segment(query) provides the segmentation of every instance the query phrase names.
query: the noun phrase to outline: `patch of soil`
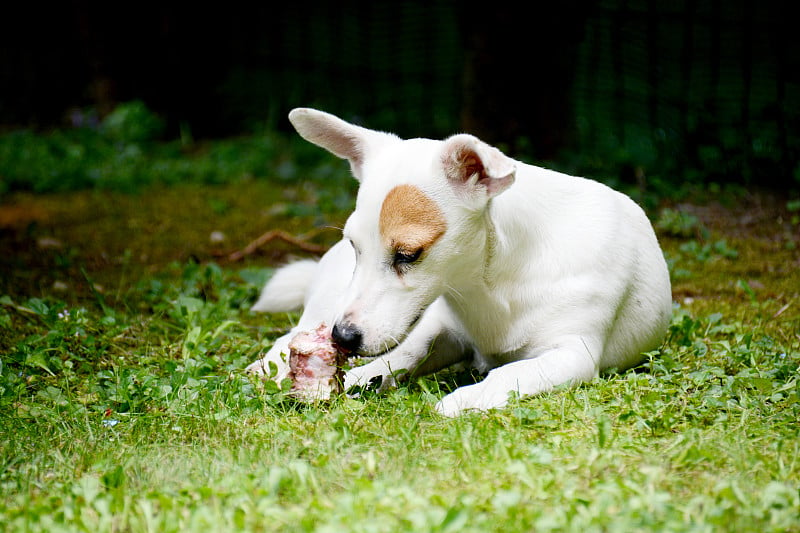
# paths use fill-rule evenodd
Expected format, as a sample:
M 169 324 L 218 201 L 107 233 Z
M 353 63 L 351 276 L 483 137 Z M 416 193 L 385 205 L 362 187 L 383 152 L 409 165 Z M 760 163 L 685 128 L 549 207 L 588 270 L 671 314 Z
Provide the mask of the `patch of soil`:
M 65 300 L 92 297 L 93 289 L 123 295 L 127 286 L 164 269 L 170 262 L 211 261 L 225 264 L 232 252 L 247 250 L 247 245 L 273 229 L 313 246 L 305 250 L 290 239 L 274 238 L 251 250 L 235 265 L 273 266 L 293 256 L 314 256 L 308 250 L 321 250 L 339 240 L 346 213 L 329 220 L 308 214 L 299 217 L 294 206 L 313 205 L 314 199 L 303 187 L 279 188 L 266 181 L 254 180 L 225 186 L 174 186 L 130 194 L 89 191 L 51 195 L 14 194 L 6 196 L 0 206 L 0 295 L 7 294 L 16 299 L 52 295 Z M 749 297 L 746 286 L 763 299 L 774 299 L 776 308 L 788 307 L 784 313 L 795 317 L 800 310 L 800 225 L 787 208 L 788 196 L 779 192 L 756 191 L 734 197 L 708 198 L 671 206 L 695 216 L 708 231 L 695 237 L 701 244 L 723 240 L 739 254 L 735 259 L 715 255 L 700 261 L 680 249 L 688 240 L 659 235 L 667 256 L 674 259 L 675 268 L 691 272 L 690 276 L 673 280 L 673 291 L 676 302 L 714 306 L 724 299 L 733 302 L 745 302 Z M 311 214 L 312 208 L 298 211 Z
M 293 215 L 293 207 L 313 204 L 314 198 L 301 188 L 278 187 L 265 181 L 254 180 L 225 186 L 176 186 L 150 189 L 137 194 L 90 191 L 46 195 L 20 194 L 6 195 L 0 204 L 0 295 L 6 294 L 15 299 L 53 295 L 67 300 L 74 294 L 83 297 L 91 296 L 90 281 L 101 291 L 124 292 L 125 288 L 145 276 L 164 269 L 170 263 L 192 261 L 225 263 L 231 253 L 245 249 L 249 243 L 270 230 L 279 230 L 309 244 L 309 250 L 323 250 L 339 239 L 343 218 L 323 219 L 318 215 Z M 289 241 L 276 239 L 250 251 L 236 265 L 274 265 L 294 255 L 305 256 L 315 255 Z
M 681 203 L 674 207 L 679 210 L 696 216 L 702 224 L 713 232 L 738 240 L 756 240 L 784 245 L 794 242 L 795 247 L 800 247 L 800 224 L 793 222 L 793 218 L 800 215 L 789 211 L 787 207 L 789 196 L 772 191 L 754 191 L 737 198 L 734 203 L 727 201 L 712 200 L 706 203 Z
M 773 191 L 754 191 L 733 199 L 714 199 L 704 202 L 686 202 L 671 207 L 696 216 L 705 231 L 699 231 L 695 239 L 702 245 L 724 241 L 727 248 L 735 251 L 736 258 L 712 253 L 710 257 L 699 259 L 683 249 L 688 240 L 661 236 L 661 242 L 668 256 L 674 259 L 674 270 L 682 269 L 691 272 L 690 276 L 673 276 L 673 297 L 680 304 L 699 314 L 724 312 L 738 314 L 741 320 L 749 313 L 766 324 L 778 318 L 795 322 L 800 329 L 800 222 L 797 218 L 800 213 L 788 211 L 787 205 L 790 199 L 788 195 Z

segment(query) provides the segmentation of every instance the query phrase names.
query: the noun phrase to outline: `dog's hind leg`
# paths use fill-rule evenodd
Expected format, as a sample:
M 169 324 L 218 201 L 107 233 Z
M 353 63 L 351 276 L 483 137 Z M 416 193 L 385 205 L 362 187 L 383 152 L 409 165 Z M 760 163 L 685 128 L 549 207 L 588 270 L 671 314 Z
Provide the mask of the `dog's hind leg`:
M 436 406 L 437 411 L 446 416 L 456 416 L 467 410 L 485 411 L 505 406 L 508 402 L 510 393 L 515 393 L 521 396 L 533 395 L 545 392 L 561 385 L 578 383 L 588 381 L 596 377 L 600 370 L 598 349 L 599 343 L 587 344 L 582 337 L 571 337 L 560 341 L 557 346 L 532 358 L 520 360 L 503 365 L 490 371 L 484 380 L 473 385 L 461 387 L 443 398 Z

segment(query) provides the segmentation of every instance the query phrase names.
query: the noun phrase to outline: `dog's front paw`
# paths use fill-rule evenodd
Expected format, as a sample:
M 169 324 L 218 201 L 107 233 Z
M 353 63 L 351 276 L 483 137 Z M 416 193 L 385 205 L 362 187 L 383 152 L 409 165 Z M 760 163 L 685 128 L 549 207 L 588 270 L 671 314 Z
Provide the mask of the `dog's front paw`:
M 480 411 L 485 412 L 491 409 L 504 407 L 508 402 L 508 391 L 494 391 L 490 390 L 481 383 L 472 385 L 464 386 L 457 389 L 440 400 L 435 407 L 436 411 L 445 416 L 450 417 L 456 417 L 468 411 Z
M 372 387 L 378 382 L 377 391 L 382 392 L 398 385 L 394 377 L 391 373 L 384 373 L 381 368 L 377 365 L 378 361 L 374 361 L 367 364 L 353 368 L 345 373 L 344 388 L 346 391 L 352 388 L 367 388 Z
M 279 382 L 288 377 L 289 371 L 289 367 L 284 361 L 280 360 L 276 361 L 268 356 L 252 363 L 245 368 L 245 372 L 249 374 L 266 377 Z

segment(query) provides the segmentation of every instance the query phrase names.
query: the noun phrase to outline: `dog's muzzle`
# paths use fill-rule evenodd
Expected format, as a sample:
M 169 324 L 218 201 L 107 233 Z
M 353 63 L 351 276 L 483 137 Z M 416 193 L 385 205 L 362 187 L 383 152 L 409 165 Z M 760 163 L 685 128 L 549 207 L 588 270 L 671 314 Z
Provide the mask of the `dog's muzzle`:
M 360 330 L 352 324 L 344 323 L 340 324 L 335 324 L 332 329 L 331 335 L 334 343 L 340 351 L 349 354 L 358 352 L 362 345 L 363 336 Z
M 338 350 L 348 356 L 359 354 L 360 351 L 364 348 L 362 331 L 354 324 L 345 321 L 334 325 L 331 331 L 331 336 L 334 344 Z M 360 354 L 369 357 L 374 357 L 381 356 L 395 347 L 396 343 L 389 345 L 385 345 L 384 351 L 379 353 Z M 421 311 L 412 321 L 407 331 L 412 330 L 417 324 L 421 318 L 422 314 Z

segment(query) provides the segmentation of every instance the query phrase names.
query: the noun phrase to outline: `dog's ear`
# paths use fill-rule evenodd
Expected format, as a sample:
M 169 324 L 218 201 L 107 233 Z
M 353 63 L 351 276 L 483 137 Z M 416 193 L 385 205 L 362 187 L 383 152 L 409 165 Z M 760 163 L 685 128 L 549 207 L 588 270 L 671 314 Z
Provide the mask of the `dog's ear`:
M 329 151 L 340 158 L 347 159 L 350 163 L 353 173 L 357 180 L 362 181 L 362 166 L 370 150 L 374 150 L 377 145 L 399 138 L 391 134 L 371 130 L 351 124 L 333 115 L 320 111 L 308 108 L 295 108 L 289 114 L 289 120 L 301 136 L 308 141 Z
M 459 187 L 464 187 L 474 191 L 484 191 L 488 197 L 493 197 L 507 189 L 514 182 L 516 167 L 515 162 L 497 149 L 470 135 L 463 134 L 451 137 L 446 140 L 442 154 L 442 163 L 445 174 L 449 181 Z

